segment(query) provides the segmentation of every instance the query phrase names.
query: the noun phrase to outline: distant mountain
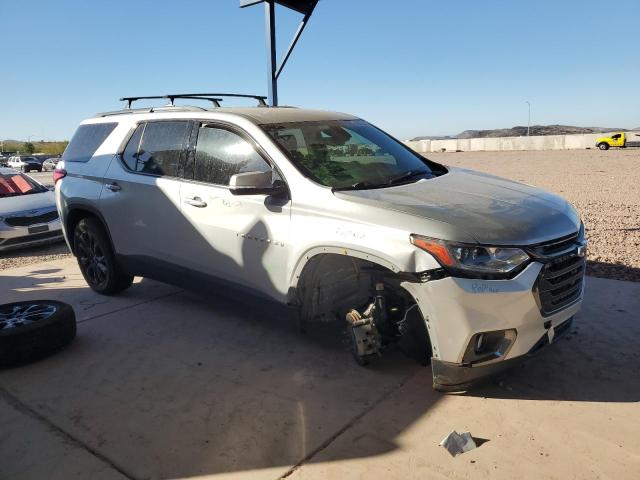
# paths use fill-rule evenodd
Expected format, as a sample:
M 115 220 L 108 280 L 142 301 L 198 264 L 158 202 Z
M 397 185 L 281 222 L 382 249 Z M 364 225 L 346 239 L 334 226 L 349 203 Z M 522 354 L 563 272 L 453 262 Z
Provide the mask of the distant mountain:
M 518 137 L 527 135 L 527 126 L 516 126 L 511 128 L 486 130 L 466 130 L 455 136 L 421 136 L 413 138 L 412 140 L 456 139 L 499 137 Z M 627 129 L 616 128 L 594 127 L 581 127 L 561 125 L 531 125 L 529 134 L 533 136 L 546 135 L 585 134 L 618 131 L 623 131 Z
M 428 140 L 438 140 L 455 139 L 458 137 L 454 136 L 419 136 L 411 139 L 411 141 Z

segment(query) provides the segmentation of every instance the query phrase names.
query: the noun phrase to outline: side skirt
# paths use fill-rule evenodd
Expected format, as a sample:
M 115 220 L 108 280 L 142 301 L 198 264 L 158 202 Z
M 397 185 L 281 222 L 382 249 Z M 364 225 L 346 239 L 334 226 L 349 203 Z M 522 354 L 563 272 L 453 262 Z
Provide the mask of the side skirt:
M 251 288 L 178 265 L 146 256 L 116 254 L 119 265 L 131 275 L 146 277 L 205 295 L 214 295 L 253 306 L 258 307 L 268 315 L 280 316 L 284 315 L 291 316 L 294 309 L 285 303 L 279 302 Z

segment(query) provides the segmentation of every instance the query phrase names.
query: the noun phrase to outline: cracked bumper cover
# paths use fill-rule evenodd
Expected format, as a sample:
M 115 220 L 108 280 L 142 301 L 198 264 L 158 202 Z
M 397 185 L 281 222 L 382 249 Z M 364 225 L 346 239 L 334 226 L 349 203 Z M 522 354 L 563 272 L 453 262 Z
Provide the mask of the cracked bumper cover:
M 583 292 L 575 302 L 550 315 L 542 315 L 534 293 L 534 286 L 542 267 L 539 262 L 533 262 L 512 280 L 480 280 L 451 277 L 420 283 L 403 282 L 403 286 L 415 298 L 427 326 L 432 350 L 432 366 L 435 388 L 441 390 L 463 390 L 520 363 L 555 338 L 556 331 L 563 334 L 568 323 L 581 308 Z M 463 357 L 469 343 L 476 333 L 514 329 L 517 333 L 515 341 L 501 358 L 471 365 L 464 363 Z
M 463 391 L 483 383 L 499 374 L 519 365 L 536 354 L 549 344 L 554 343 L 569 330 L 573 322 L 573 316 L 544 334 L 526 354 L 500 361 L 477 365 L 465 365 L 432 359 L 433 388 L 439 391 Z

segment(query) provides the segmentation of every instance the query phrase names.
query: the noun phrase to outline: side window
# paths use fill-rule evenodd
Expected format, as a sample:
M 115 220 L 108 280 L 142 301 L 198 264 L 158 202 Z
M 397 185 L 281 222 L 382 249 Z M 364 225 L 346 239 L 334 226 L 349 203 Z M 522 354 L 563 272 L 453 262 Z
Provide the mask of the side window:
M 203 126 L 199 128 L 195 157 L 194 180 L 220 185 L 228 185 L 232 175 L 247 172 L 267 172 L 272 170 L 269 164 L 257 153 L 252 145 L 239 135 L 228 130 L 209 126 Z
M 616 134 L 612 136 L 612 139 L 619 139 L 621 136 L 621 134 Z
M 65 162 L 88 162 L 92 156 L 117 125 L 117 123 L 98 123 L 96 124 L 90 124 L 82 125 L 78 128 L 64 152 L 62 157 Z
M 138 151 L 140 144 L 141 137 L 145 127 L 145 123 L 138 125 L 138 126 L 127 144 L 122 156 L 123 160 L 128 168 L 131 170 L 136 170 L 136 164 L 138 155 Z
M 123 160 L 129 169 L 138 172 L 162 176 L 177 176 L 179 171 L 179 165 L 186 147 L 187 137 L 190 130 L 190 121 L 157 121 L 139 125 L 127 145 L 123 154 Z
M 143 132 L 137 158 L 136 171 L 157 175 L 172 176 L 177 176 L 180 159 L 186 144 L 186 139 L 190 126 L 189 121 L 165 121 L 161 122 L 148 122 Z

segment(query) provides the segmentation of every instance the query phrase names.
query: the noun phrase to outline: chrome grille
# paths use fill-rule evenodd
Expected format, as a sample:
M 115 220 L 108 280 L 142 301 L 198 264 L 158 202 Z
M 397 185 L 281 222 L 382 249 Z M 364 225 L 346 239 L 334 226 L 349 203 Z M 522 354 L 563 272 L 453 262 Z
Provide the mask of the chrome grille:
M 575 233 L 546 243 L 535 246 L 533 249 L 538 256 L 553 256 L 561 254 L 568 249 L 573 249 L 578 241 L 579 233 Z
M 5 217 L 5 223 L 11 226 L 18 227 L 22 227 L 29 226 L 37 224 L 46 223 L 50 222 L 58 218 L 58 213 L 55 209 L 51 211 L 39 212 L 33 215 L 18 215 L 10 217 Z
M 534 292 L 539 304 L 540 310 L 543 315 L 549 315 L 569 306 L 578 300 L 582 294 L 586 263 L 584 250 L 577 247 L 586 245 L 577 233 L 542 245 L 536 246 L 533 250 L 544 264 L 534 288 Z M 582 255 L 578 254 L 579 250 L 582 251 Z

